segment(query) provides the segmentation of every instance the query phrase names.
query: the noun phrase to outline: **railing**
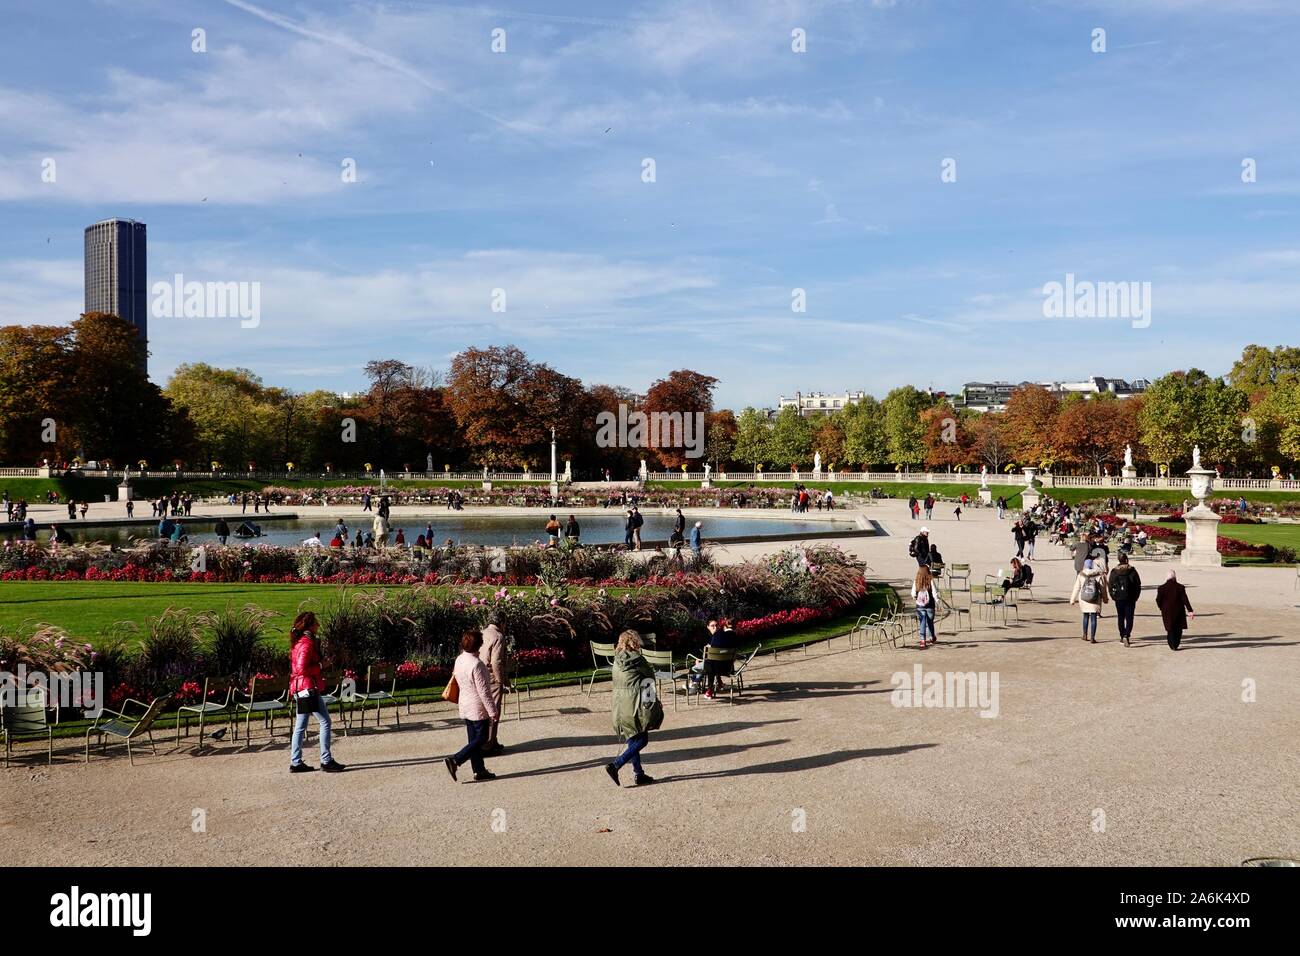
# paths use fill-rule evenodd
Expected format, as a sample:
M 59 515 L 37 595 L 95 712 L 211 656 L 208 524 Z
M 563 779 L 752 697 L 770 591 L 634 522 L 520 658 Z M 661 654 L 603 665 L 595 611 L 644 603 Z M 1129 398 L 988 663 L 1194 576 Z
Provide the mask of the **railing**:
M 813 482 L 858 482 L 882 485 L 893 483 L 977 484 L 984 478 L 989 486 L 1008 487 L 1025 487 L 1024 474 L 991 474 L 944 472 L 813 472 L 809 470 L 762 472 L 712 471 L 708 477 L 714 481 L 773 482 L 790 481 Z M 1150 476 L 1127 479 L 1118 475 L 1057 475 L 1038 473 L 1037 477 L 1045 487 L 1090 487 L 1124 489 L 1145 488 L 1177 489 L 1190 487 L 1190 480 L 1186 475 L 1165 478 Z M 1219 490 L 1300 490 L 1300 481 L 1287 479 L 1215 478 L 1214 487 Z M 703 481 L 704 472 L 652 472 L 647 475 L 649 481 Z
M 36 468 L 0 468 L 0 477 L 39 477 L 40 469 Z

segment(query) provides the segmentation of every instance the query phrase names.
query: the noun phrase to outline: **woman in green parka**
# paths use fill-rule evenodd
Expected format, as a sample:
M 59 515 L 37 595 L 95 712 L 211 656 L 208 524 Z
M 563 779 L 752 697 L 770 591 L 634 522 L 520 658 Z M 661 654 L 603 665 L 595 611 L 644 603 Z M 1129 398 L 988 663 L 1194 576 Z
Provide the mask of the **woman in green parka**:
M 620 786 L 619 770 L 630 761 L 635 772 L 635 786 L 652 784 L 655 780 L 643 771 L 639 753 L 647 745 L 649 732 L 662 726 L 664 711 L 658 698 L 653 666 L 642 656 L 640 634 L 634 630 L 626 630 L 619 635 L 612 672 L 613 694 L 612 712 L 614 731 L 627 741 L 626 751 L 604 768 L 614 783 Z

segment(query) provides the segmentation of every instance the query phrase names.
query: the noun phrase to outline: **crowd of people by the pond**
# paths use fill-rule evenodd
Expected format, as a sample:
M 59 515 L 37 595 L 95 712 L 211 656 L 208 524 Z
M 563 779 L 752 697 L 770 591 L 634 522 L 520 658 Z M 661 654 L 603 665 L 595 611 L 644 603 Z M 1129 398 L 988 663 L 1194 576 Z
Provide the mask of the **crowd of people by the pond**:
M 1035 549 L 1039 533 L 1047 531 L 1050 543 L 1068 548 L 1076 574 L 1069 603 L 1080 607 L 1083 640 L 1096 644 L 1097 623 L 1104 605 L 1114 603 L 1120 640 L 1124 646 L 1130 646 L 1136 605 L 1144 588 L 1138 571 L 1130 562 L 1130 556 L 1148 545 L 1149 535 L 1137 521 L 1137 501 L 1111 497 L 1105 510 L 1087 509 L 1043 496 L 1037 504 L 1012 518 L 1011 536 L 1016 547 L 1000 586 L 1004 601 L 1009 592 L 1033 586 Z M 924 525 L 909 544 L 909 553 L 919 565 L 911 589 L 917 616 L 921 648 L 937 643 L 935 617 L 947 589 L 937 586 L 945 571 L 944 558 Z M 1173 569 L 1168 569 L 1163 583 L 1156 590 L 1156 605 L 1160 609 L 1169 647 L 1178 651 L 1189 616 L 1196 617 L 1184 588 Z M 933 496 L 908 501 L 913 520 L 919 520 L 923 511 L 929 521 L 936 503 Z M 1008 520 L 1010 502 L 1000 496 L 994 503 L 998 520 Z M 1129 518 L 1119 514 L 1127 507 Z M 1239 503 L 1244 512 L 1245 498 Z

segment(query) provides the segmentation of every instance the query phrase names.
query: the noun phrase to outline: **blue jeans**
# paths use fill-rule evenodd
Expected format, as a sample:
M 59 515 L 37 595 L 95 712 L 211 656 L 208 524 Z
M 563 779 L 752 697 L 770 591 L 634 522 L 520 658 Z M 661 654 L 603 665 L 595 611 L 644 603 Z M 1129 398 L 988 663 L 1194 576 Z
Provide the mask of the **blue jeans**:
M 1085 612 L 1082 614 L 1083 636 L 1086 638 L 1090 637 L 1095 638 L 1099 616 L 1099 612 Z
M 491 723 L 491 719 L 477 720 L 465 719 L 468 743 L 453 758 L 457 766 L 469 761 L 475 774 L 487 772 L 482 755 L 482 750 L 488 739 Z
M 620 769 L 630 761 L 635 773 L 639 777 L 644 773 L 640 759 L 640 752 L 648 742 L 648 732 L 643 732 L 628 738 L 625 752 L 614 760 L 613 764 L 616 769 Z
M 919 636 L 922 641 L 926 640 L 927 628 L 931 640 L 937 640 L 934 624 L 934 608 L 917 608 L 916 612 Z
M 332 724 L 327 705 L 321 700 L 315 713 L 320 731 L 320 758 L 322 765 L 331 762 L 332 758 L 330 750 Z M 296 766 L 302 763 L 302 740 L 306 730 L 310 714 L 296 714 L 291 743 L 291 764 Z

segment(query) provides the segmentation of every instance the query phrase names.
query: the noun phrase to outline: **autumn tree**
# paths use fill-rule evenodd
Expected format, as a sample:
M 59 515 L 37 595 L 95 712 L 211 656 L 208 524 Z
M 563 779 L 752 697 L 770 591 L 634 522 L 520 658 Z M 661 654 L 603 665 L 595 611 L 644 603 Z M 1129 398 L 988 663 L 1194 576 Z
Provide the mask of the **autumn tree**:
M 1027 465 L 1037 466 L 1056 457 L 1052 442 L 1056 432 L 1056 420 L 1061 408 L 1061 401 L 1042 385 L 1028 384 L 1015 389 L 1008 399 L 1004 415 L 1003 436 L 1012 456 Z
M 676 429 L 676 423 L 681 422 L 684 430 L 688 415 L 692 424 L 692 439 L 702 445 L 704 438 L 702 432 L 696 435 L 694 421 L 704 422 L 713 409 L 713 392 L 718 380 L 714 377 L 682 368 L 652 383 L 646 395 L 643 407 L 647 414 L 665 416 L 659 420 L 673 423 L 673 428 L 650 429 L 651 446 L 664 468 L 673 469 L 688 463 L 682 430 L 672 434 Z
M 912 386 L 902 386 L 891 391 L 881 403 L 884 413 L 884 428 L 889 462 L 907 469 L 924 464 L 926 452 L 925 437 L 926 423 L 921 413 L 933 403 L 930 396 Z
M 931 468 L 945 468 L 950 471 L 956 466 L 967 464 L 972 458 L 969 433 L 954 409 L 944 402 L 921 412 L 925 426 L 924 438 L 925 450 L 925 464 Z
M 1100 475 L 1105 464 L 1117 464 L 1123 460 L 1125 446 L 1134 436 L 1126 429 L 1131 423 L 1121 408 L 1125 401 L 1103 392 L 1092 399 L 1067 403 L 1058 415 L 1054 443 L 1063 459 L 1091 466 L 1095 475 Z

